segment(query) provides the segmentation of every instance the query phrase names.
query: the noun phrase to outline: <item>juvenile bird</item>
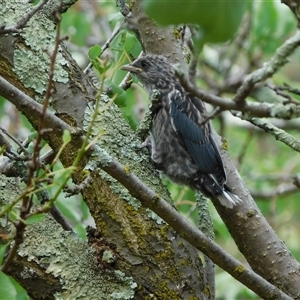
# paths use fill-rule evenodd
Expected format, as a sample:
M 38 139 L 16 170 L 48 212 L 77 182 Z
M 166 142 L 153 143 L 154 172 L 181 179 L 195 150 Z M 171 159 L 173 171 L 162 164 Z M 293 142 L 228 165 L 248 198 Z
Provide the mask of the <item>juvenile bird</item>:
M 199 190 L 208 197 L 217 198 L 223 206 L 230 208 L 242 200 L 226 186 L 226 175 L 221 157 L 215 141 L 211 133 L 211 126 L 209 121 L 205 121 L 205 109 L 201 101 L 194 96 L 186 92 L 175 75 L 174 69 L 171 64 L 164 56 L 156 55 L 146 55 L 136 60 L 132 63 L 128 65 L 124 65 L 121 69 L 130 72 L 136 76 L 148 92 L 151 100 L 155 96 L 155 109 L 153 112 L 152 127 L 150 131 L 151 149 L 151 156 L 156 168 L 162 171 L 174 182 L 190 186 L 192 189 Z

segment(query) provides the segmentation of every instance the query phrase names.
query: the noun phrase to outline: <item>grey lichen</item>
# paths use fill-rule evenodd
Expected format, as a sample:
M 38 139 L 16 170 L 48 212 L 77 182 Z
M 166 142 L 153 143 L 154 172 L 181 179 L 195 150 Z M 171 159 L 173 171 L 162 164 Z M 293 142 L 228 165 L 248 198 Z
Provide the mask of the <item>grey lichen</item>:
M 112 263 L 116 260 L 116 256 L 114 255 L 112 251 L 108 250 L 106 250 L 103 252 L 102 259 L 102 260 L 108 263 Z
M 28 227 L 24 241 L 18 253 L 20 256 L 25 257 L 41 266 L 47 266 L 46 272 L 51 274 L 59 279 L 63 288 L 63 292 L 56 292 L 55 299 L 63 300 L 68 299 L 132 299 L 134 296 L 134 289 L 136 285 L 130 277 L 102 269 L 99 266 L 96 259 L 94 250 L 88 246 L 86 242 L 77 238 L 74 234 L 64 231 L 49 217 L 44 222 Z M 123 295 L 122 298 L 117 298 L 116 295 Z
M 136 285 L 131 278 L 126 276 L 121 272 L 113 272 L 103 269 L 98 265 L 94 250 L 84 241 L 79 239 L 76 235 L 65 231 L 49 216 L 44 221 L 27 227 L 23 244 L 19 247 L 18 255 L 41 266 L 42 269 L 46 267 L 46 273 L 50 274 L 59 279 L 64 292 L 55 293 L 55 299 L 63 300 L 90 299 L 106 299 L 110 300 L 119 299 L 131 299 L 134 297 Z M 18 197 L 19 191 L 16 182 L 0 174 L 0 206 L 3 207 Z M 20 275 L 29 280 L 42 274 L 36 274 L 36 267 L 31 269 L 29 262 Z M 0 225 L 8 230 L 6 218 L 0 218 Z M 113 259 L 113 254 L 106 253 L 104 256 L 109 260 Z M 13 226 L 10 231 L 13 232 Z
M 151 210 L 150 209 L 146 209 L 147 214 L 150 219 L 155 220 L 157 224 L 161 225 L 162 224 L 166 224 L 166 222 L 155 213 Z
M 93 171 L 94 170 L 98 167 L 99 163 L 104 166 L 108 166 L 112 161 L 112 158 L 107 151 L 97 145 L 96 144 L 95 148 L 94 152 L 93 152 L 89 161 L 85 168 L 86 169 Z
M 114 299 L 133 299 L 134 295 L 133 291 L 137 286 L 137 285 L 133 280 L 131 277 L 127 277 L 124 273 L 118 270 L 114 272 L 114 274 L 116 277 L 117 278 L 123 282 L 126 282 L 127 285 L 131 287 L 132 290 L 128 289 L 127 290 L 125 289 L 121 291 L 116 292 L 116 291 L 111 294 L 111 295 L 113 298 Z
M 4 175 L 0 173 L 0 213 L 4 207 L 8 204 L 17 199 L 21 192 L 20 191 L 19 187 L 16 182 L 16 181 L 10 178 L 8 178 Z M 10 224 L 7 223 L 7 217 L 6 213 L 1 219 L 0 217 L 0 226 L 5 227 L 7 228 Z M 16 205 L 19 206 L 19 204 Z
M 279 104 L 272 106 L 271 111 L 271 116 L 274 117 L 278 118 L 287 119 L 298 118 L 300 115 L 300 110 L 299 106 L 294 104 L 295 103 L 291 103 L 289 104 L 284 104 L 286 105 L 280 104 Z
M 34 89 L 36 93 L 43 94 L 46 90 L 49 77 L 50 57 L 53 51 L 55 43 L 56 30 L 53 21 L 49 20 L 42 12 L 39 12 L 30 19 L 25 28 L 21 31 L 20 36 L 24 39 L 25 45 L 18 43 L 15 46 L 13 58 L 14 67 L 13 70 L 25 87 Z M 5 0 L 1 2 L 0 24 L 11 25 L 15 24 L 28 10 L 32 9 L 32 6 L 28 3 L 24 1 L 13 2 Z M 68 74 L 62 67 L 67 64 L 67 62 L 59 51 L 55 60 L 55 66 L 54 81 L 57 82 L 64 83 L 68 82 Z

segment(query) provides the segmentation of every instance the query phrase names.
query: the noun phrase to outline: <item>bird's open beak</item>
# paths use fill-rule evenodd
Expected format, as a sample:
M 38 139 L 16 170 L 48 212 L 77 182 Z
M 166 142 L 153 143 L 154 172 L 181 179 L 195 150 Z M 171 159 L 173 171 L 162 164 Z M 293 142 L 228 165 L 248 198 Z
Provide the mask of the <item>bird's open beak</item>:
M 142 72 L 142 69 L 135 67 L 130 64 L 128 64 L 123 66 L 119 69 L 133 73 L 137 73 Z

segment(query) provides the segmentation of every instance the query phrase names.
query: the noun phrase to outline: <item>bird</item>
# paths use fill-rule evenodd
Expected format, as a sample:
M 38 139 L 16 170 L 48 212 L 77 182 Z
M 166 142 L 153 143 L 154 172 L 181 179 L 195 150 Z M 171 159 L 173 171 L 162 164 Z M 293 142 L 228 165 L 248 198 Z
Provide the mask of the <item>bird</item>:
M 175 71 L 171 63 L 166 57 L 161 55 L 147 54 L 126 65 L 122 65 L 121 69 L 135 75 L 142 84 L 148 93 L 150 100 L 155 99 L 151 128 L 149 134 L 150 142 L 151 157 L 156 168 L 161 171 L 174 182 L 179 184 L 188 186 L 194 190 L 198 190 L 209 198 L 218 199 L 221 204 L 228 208 L 232 208 L 242 200 L 233 193 L 226 183 L 227 179 L 222 159 L 216 143 L 212 135 L 211 122 L 207 120 L 205 106 L 201 100 L 185 90 L 176 76 Z

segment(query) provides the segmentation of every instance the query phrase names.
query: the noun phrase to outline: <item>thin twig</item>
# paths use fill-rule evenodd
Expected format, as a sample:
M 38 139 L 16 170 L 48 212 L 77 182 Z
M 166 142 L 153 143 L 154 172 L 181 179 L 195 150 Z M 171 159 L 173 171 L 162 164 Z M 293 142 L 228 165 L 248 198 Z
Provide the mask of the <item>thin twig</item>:
M 99 56 L 100 57 L 109 47 L 111 43 L 114 39 L 119 33 L 121 30 L 123 26 L 126 21 L 126 19 L 123 19 L 115 28 L 112 34 L 109 38 L 104 44 L 102 47 L 101 52 Z M 92 65 L 91 61 L 86 68 L 85 67 L 84 74 L 86 74 L 91 69 Z
M 299 104 L 299 101 L 296 100 L 288 94 L 283 91 L 283 90 L 285 90 L 280 87 L 269 84 L 271 83 L 266 83 L 265 86 L 272 90 L 278 95 L 288 100 L 283 102 L 286 104 L 286 103 L 290 103 Z
M 286 105 L 278 103 L 274 104 L 266 103 L 254 103 L 248 102 L 244 99 L 249 95 L 256 83 L 263 81 L 271 76 L 278 71 L 278 69 L 287 63 L 289 57 L 300 44 L 300 32 L 296 32 L 296 34 L 286 41 L 282 46 L 278 48 L 274 56 L 259 69 L 250 74 L 239 89 L 233 100 L 219 97 L 205 92 L 199 89 L 196 85 L 192 84 L 182 70 L 176 69 L 176 74 L 185 90 L 203 101 L 211 104 L 215 106 L 219 106 L 224 110 L 234 110 L 243 112 L 249 117 L 276 117 L 286 119 L 300 117 L 300 105 L 292 103 Z
M 89 176 L 87 176 L 81 183 L 77 185 L 73 185 L 72 187 L 66 187 L 64 190 L 65 193 L 66 191 L 66 197 L 70 197 L 74 195 L 76 195 L 80 193 L 92 182 L 92 178 Z
M 212 112 L 205 116 L 203 121 L 200 124 L 200 125 L 204 125 L 206 123 L 210 120 L 213 119 L 223 111 L 220 107 L 216 107 Z
M 300 19 L 299 6 L 299 2 L 295 0 L 282 0 L 281 2 L 287 5 L 291 10 L 294 14 L 298 22 L 297 25 L 299 29 L 300 27 Z
M 257 199 L 266 200 L 270 201 L 272 198 L 280 196 L 287 196 L 292 194 L 299 193 L 299 187 L 298 187 L 294 184 L 289 183 L 287 184 L 281 184 L 276 187 L 271 189 L 272 190 L 261 190 L 263 191 L 251 190 L 250 192 L 253 197 Z
M 12 140 L 21 148 L 27 157 L 30 157 L 30 155 L 26 148 L 23 147 L 22 143 L 21 143 L 12 135 L 3 128 L 0 127 L 0 130 Z
M 0 153 L 5 155 L 11 158 L 15 158 L 15 154 L 16 155 L 13 150 L 13 147 L 11 145 L 1 132 L 1 127 L 0 130 L 0 148 L 4 148 L 4 150 L 0 149 L 1 151 Z
M 30 191 L 35 186 L 34 179 L 34 173 L 38 170 L 39 166 L 39 156 L 41 147 L 41 143 L 44 135 L 45 119 L 48 105 L 52 92 L 53 80 L 55 65 L 56 58 L 61 40 L 60 39 L 60 15 L 56 12 L 57 24 L 57 28 L 56 35 L 55 44 L 53 52 L 50 56 L 50 64 L 49 77 L 48 84 L 44 100 L 41 114 L 39 120 L 36 143 L 33 150 L 33 154 L 31 160 L 27 163 L 29 170 L 27 177 L 27 191 Z M 2 267 L 2 272 L 7 272 L 10 265 L 16 253 L 18 248 L 23 241 L 24 237 L 24 233 L 26 226 L 25 220 L 30 216 L 30 212 L 32 205 L 32 195 L 31 197 L 26 193 L 22 199 L 20 211 L 19 221 L 15 222 L 16 233 L 14 239 L 14 244 L 7 257 Z
M 249 122 L 263 129 L 272 135 L 278 140 L 289 146 L 292 149 L 298 152 L 300 152 L 300 143 L 299 139 L 296 138 L 292 136 L 292 135 L 277 127 L 265 119 L 251 118 L 252 119 L 247 119 Z
M 254 131 L 250 129 L 248 132 L 247 136 L 244 142 L 242 143 L 240 152 L 237 157 L 238 167 L 238 169 L 240 169 L 244 158 L 245 158 L 246 153 L 252 139 L 253 139 Z
M 295 88 L 290 87 L 287 83 L 282 84 L 285 86 L 279 88 L 283 89 L 281 90 L 285 90 L 290 92 L 291 93 L 298 95 L 300 95 L 300 90 Z
M 300 117 L 300 105 L 296 105 L 292 103 L 286 105 L 279 103 L 274 104 L 268 103 L 253 103 L 245 101 L 242 106 L 228 98 L 223 98 L 206 92 L 200 89 L 189 81 L 186 75 L 178 70 L 176 70 L 176 74 L 185 90 L 205 102 L 211 104 L 215 106 L 219 106 L 224 110 L 232 110 L 239 111 L 246 114 L 249 118 L 254 117 L 275 117 L 286 119 L 296 118 Z M 241 116 L 238 113 L 237 116 Z
M 230 61 L 230 62 L 222 71 L 222 76 L 227 82 L 229 78 L 229 74 L 239 57 L 239 54 L 243 48 L 244 44 L 246 41 L 250 33 L 252 19 L 250 14 L 249 12 L 245 14 L 238 32 L 235 37 L 231 42 L 234 46 L 234 51 L 230 51 L 229 54 L 229 58 L 226 59 Z M 220 61 L 225 61 L 225 58 L 220 57 Z

